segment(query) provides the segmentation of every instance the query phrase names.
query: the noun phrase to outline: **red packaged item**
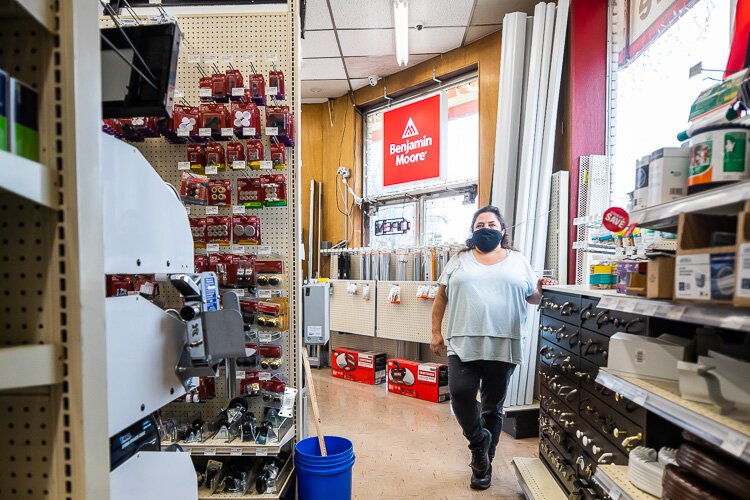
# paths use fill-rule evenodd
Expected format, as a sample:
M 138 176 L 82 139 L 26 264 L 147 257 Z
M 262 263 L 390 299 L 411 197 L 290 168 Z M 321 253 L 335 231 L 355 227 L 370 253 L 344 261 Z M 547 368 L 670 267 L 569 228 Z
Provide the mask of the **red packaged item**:
M 234 129 L 234 133 L 238 138 L 251 139 L 260 139 L 261 135 L 261 124 L 260 111 L 256 105 L 251 101 L 245 102 L 233 102 L 231 106 L 231 124 Z
M 222 128 L 227 128 L 229 120 L 229 112 L 224 104 L 200 104 L 200 128 L 206 129 L 210 129 L 210 135 L 218 139 L 222 138 Z
M 208 271 L 213 272 L 217 275 L 218 283 L 221 287 L 226 285 L 226 271 L 225 266 L 223 262 L 223 253 L 212 253 L 208 255 Z
M 190 217 L 189 220 L 195 248 L 205 248 L 206 240 L 206 219 L 202 217 Z
M 265 194 L 265 188 L 263 188 L 260 178 L 241 178 L 237 180 L 237 198 L 238 204 L 242 204 L 249 208 L 262 208 Z
M 277 303 L 261 301 L 257 304 L 258 313 L 273 316 L 278 316 L 282 313 L 282 309 L 281 304 Z
M 228 82 L 227 75 L 223 73 L 216 73 L 211 76 L 212 88 L 212 93 L 214 101 L 219 102 L 228 102 L 229 98 Z
M 258 259 L 256 262 L 256 272 L 260 274 L 283 274 L 283 261 L 279 260 L 262 260 Z
M 240 379 L 240 394 L 247 396 L 255 396 L 259 394 L 261 389 L 260 388 L 259 371 L 245 371 L 244 377 Z
M 208 200 L 208 179 L 205 175 L 200 175 L 188 172 L 182 172 L 180 193 L 181 199 L 186 203 L 202 205 L 206 205 Z
M 226 70 L 227 92 L 232 101 L 240 101 L 244 96 L 244 80 L 240 71 L 235 69 Z
M 106 296 L 111 297 L 126 296 L 135 290 L 132 275 L 127 275 L 118 274 L 114 275 L 106 275 Z
M 285 90 L 284 75 L 283 71 L 277 70 L 273 70 L 269 72 L 268 87 L 268 94 L 272 96 L 275 100 L 285 100 Z
M 286 164 L 286 148 L 284 144 L 272 142 L 270 146 L 270 158 L 274 169 L 285 169 L 287 165 Z
M 213 142 L 205 145 L 205 159 L 206 167 L 213 166 L 217 167 L 218 170 L 226 170 L 225 153 L 223 145 L 217 142 Z
M 257 311 L 257 303 L 253 300 L 252 300 L 243 297 L 240 301 L 240 308 L 243 319 L 244 322 L 248 324 L 254 324 Z
M 231 180 L 227 179 L 222 179 L 218 180 L 210 180 L 208 187 L 209 193 L 208 204 L 212 206 L 227 206 L 231 205 Z
M 249 76 L 248 81 L 248 85 L 245 91 L 245 102 L 253 102 L 259 106 L 266 106 L 266 88 L 265 79 L 262 74 L 254 74 Z
M 263 142 L 259 140 L 248 140 L 247 145 L 246 160 L 249 167 L 256 170 L 259 170 L 261 166 L 261 161 L 264 161 L 265 157 L 265 150 Z
M 185 138 L 186 137 L 197 137 L 198 133 L 199 112 L 199 108 L 197 107 L 175 104 L 173 108 L 172 121 L 172 129 L 176 136 Z
M 208 271 L 208 255 L 196 255 L 194 258 L 194 272 L 197 274 Z
M 243 164 L 245 160 L 245 149 L 244 145 L 240 142 L 229 142 L 226 146 L 226 163 L 228 167 L 234 168 L 242 168 Z M 239 164 L 234 162 L 243 162 Z
M 139 275 L 141 274 L 133 276 L 134 288 L 135 292 L 148 298 L 153 298 L 159 296 L 159 284 L 156 282 L 155 275 Z
M 281 345 L 259 345 L 258 350 L 259 354 L 263 357 L 278 358 L 282 356 L 282 349 Z
M 205 163 L 205 154 L 203 145 L 199 144 L 187 144 L 187 160 L 190 164 L 191 170 L 197 171 L 202 173 L 204 171 Z
M 286 386 L 284 381 L 272 379 L 270 380 L 262 380 L 262 378 L 260 382 L 261 386 L 261 390 L 265 391 L 277 393 L 284 393 Z
M 386 354 L 369 351 L 366 352 L 342 347 L 331 350 L 331 372 L 334 377 L 373 385 L 385 383 L 386 378 Z
M 387 360 L 387 367 L 388 391 L 410 397 L 438 403 L 449 400 L 448 379 L 448 370 L 447 365 L 438 363 L 426 363 L 397 358 Z
M 211 102 L 213 99 L 213 80 L 211 76 L 204 76 L 199 79 L 199 97 L 201 102 Z
M 200 377 L 197 391 L 198 395 L 199 401 L 192 401 L 195 402 L 204 401 L 216 398 L 215 377 Z
M 232 220 L 232 240 L 234 244 L 247 245 L 259 245 L 261 242 L 261 233 L 260 220 L 257 216 L 251 215 L 235 215 Z
M 268 174 L 260 176 L 261 184 L 265 191 L 264 196 L 264 206 L 287 206 L 286 177 L 282 174 Z
M 243 255 L 240 259 L 237 272 L 237 285 L 241 288 L 254 288 L 256 285 L 257 278 L 255 269 L 256 255 Z
M 218 244 L 224 246 L 229 246 L 231 241 L 231 218 L 227 216 L 210 216 L 206 218 L 206 231 L 207 237 L 206 242 Z

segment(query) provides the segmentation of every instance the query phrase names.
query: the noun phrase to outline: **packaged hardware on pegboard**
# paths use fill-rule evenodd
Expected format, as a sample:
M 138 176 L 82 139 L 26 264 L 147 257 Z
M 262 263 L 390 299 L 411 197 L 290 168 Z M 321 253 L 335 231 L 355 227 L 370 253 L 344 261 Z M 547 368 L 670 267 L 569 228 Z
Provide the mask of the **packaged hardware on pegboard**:
M 206 244 L 206 221 L 205 217 L 190 217 L 189 220 L 190 226 L 195 248 L 205 248 Z
M 234 244 L 245 245 L 259 245 L 261 242 L 261 222 L 259 217 L 252 215 L 235 215 L 232 219 L 232 223 L 233 227 L 232 232 L 232 240 Z
M 207 244 L 217 244 L 221 246 L 229 246 L 231 242 L 231 229 L 232 219 L 227 216 L 208 216 L 206 219 L 206 224 Z
M 254 325 L 257 315 L 257 303 L 255 300 L 248 297 L 240 298 L 240 311 L 245 325 Z
M 226 74 L 227 88 L 230 99 L 234 102 L 237 101 L 241 101 L 244 97 L 244 79 L 241 72 L 235 69 L 229 69 L 224 73 Z
M 258 140 L 247 140 L 246 159 L 247 164 L 251 169 L 258 170 L 261 168 L 261 162 L 265 160 L 265 147 L 262 141 Z
M 194 272 L 197 274 L 208 271 L 209 259 L 209 255 L 194 255 Z
M 199 173 L 204 173 L 206 163 L 204 146 L 201 144 L 188 144 L 187 149 L 187 160 L 190 165 L 190 169 Z
M 156 281 L 155 275 L 150 275 L 140 274 L 134 275 L 116 274 L 116 275 L 106 275 L 106 289 L 107 297 L 113 297 L 138 294 L 150 299 L 156 298 L 159 294 L 159 285 Z
M 272 142 L 270 146 L 270 157 L 272 164 L 273 168 L 279 170 L 286 169 L 287 164 L 286 153 L 286 146 L 280 143 Z
M 278 274 L 258 273 L 257 280 L 257 285 L 261 287 L 276 288 L 280 288 L 284 286 L 284 282 L 283 275 Z M 257 273 L 257 267 L 256 270 Z
M 254 265 L 254 256 L 248 255 L 240 255 L 225 253 L 213 253 L 209 255 L 208 270 L 216 273 L 218 280 L 220 286 L 224 287 L 235 288 L 252 291 L 254 288 L 254 280 L 255 276 Z
M 269 297 L 271 298 L 258 299 L 256 325 L 263 330 L 282 330 L 287 328 L 288 304 L 288 297 Z M 262 344 L 267 338 L 262 331 L 259 335 Z M 275 338 L 272 334 L 271 338 Z
M 294 134 L 294 118 L 290 111 L 288 106 L 273 106 L 266 108 L 266 135 L 275 136 L 277 140 L 288 146 L 294 146 L 295 139 Z
M 198 107 L 175 104 L 173 108 L 172 121 L 172 125 L 171 130 L 165 131 L 165 137 L 169 142 L 178 143 L 182 143 L 189 140 L 198 139 L 198 130 L 199 126 L 200 112 Z
M 262 186 L 261 179 L 256 177 L 257 178 L 243 178 L 237 179 L 237 198 L 238 204 L 244 205 L 247 208 L 261 208 L 265 199 L 265 188 Z
M 199 135 L 204 138 L 212 138 L 215 140 L 229 140 L 232 136 L 223 136 L 222 129 L 230 128 L 230 114 L 225 104 L 205 103 L 200 105 L 200 124 Z
M 211 75 L 212 95 L 214 101 L 220 103 L 225 103 L 229 101 L 229 93 L 230 93 L 227 75 L 224 73 L 215 73 Z
M 262 74 L 254 74 L 249 76 L 248 81 L 248 86 L 245 91 L 245 101 L 248 102 L 252 101 L 259 106 L 266 106 L 266 88 L 265 79 Z
M 200 377 L 199 382 L 197 387 L 193 389 L 184 396 L 184 401 L 190 403 L 198 403 L 205 402 L 209 400 L 215 399 L 216 395 L 215 378 L 211 377 Z
M 285 86 L 284 75 L 283 71 L 277 70 L 269 71 L 268 88 L 268 93 L 273 99 L 278 100 L 285 100 Z
M 155 138 L 160 136 L 162 132 L 168 125 L 164 119 L 153 117 L 134 117 L 131 118 L 107 119 L 103 121 L 103 130 L 107 133 L 121 139 L 131 142 L 143 142 L 145 138 Z
M 260 111 L 255 103 L 249 101 L 247 102 L 233 102 L 231 106 L 232 124 L 234 129 L 234 133 L 238 138 L 249 139 L 260 139 L 261 135 L 261 124 Z
M 265 174 L 260 177 L 260 180 L 265 192 L 263 202 L 264 206 L 287 206 L 287 190 L 286 177 L 282 174 Z
M 205 145 L 205 153 L 206 173 L 209 173 L 208 168 L 211 167 L 215 167 L 216 171 L 224 171 L 226 168 L 225 153 L 224 146 L 220 143 L 215 142 Z
M 180 193 L 182 201 L 189 204 L 206 205 L 208 201 L 208 177 L 201 175 L 188 172 L 182 172 Z
M 234 169 L 241 169 L 245 168 L 245 147 L 243 143 L 237 141 L 233 141 L 226 144 L 226 161 L 227 167 Z
M 213 100 L 213 83 L 212 76 L 204 75 L 199 80 L 199 87 L 198 91 L 200 100 L 203 103 L 211 103 Z
M 208 204 L 212 206 L 227 206 L 231 205 L 232 195 L 232 183 L 230 179 L 222 179 L 220 180 L 210 180 L 208 185 L 209 195 Z
M 259 256 L 256 262 L 256 272 L 259 274 L 282 274 L 284 270 L 283 260 L 277 259 L 270 256 Z
M 194 457 L 198 483 L 199 487 L 218 495 L 230 493 L 239 497 L 256 494 L 261 495 L 278 495 L 281 485 L 280 475 L 284 465 L 285 457 L 235 457 L 231 458 L 221 457 Z M 243 434 L 251 435 L 254 431 L 249 430 L 245 434 L 244 429 L 255 429 L 256 424 L 243 423 Z M 243 441 L 255 441 L 243 437 Z M 256 419 L 253 414 L 252 419 Z

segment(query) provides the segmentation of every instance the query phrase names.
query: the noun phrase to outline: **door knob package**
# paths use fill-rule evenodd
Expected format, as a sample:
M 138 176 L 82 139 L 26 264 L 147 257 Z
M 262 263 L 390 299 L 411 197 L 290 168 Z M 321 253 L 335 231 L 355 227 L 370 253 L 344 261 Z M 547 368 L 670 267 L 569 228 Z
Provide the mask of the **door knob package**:
M 433 402 L 440 402 L 447 401 L 450 397 L 448 387 L 448 372 L 447 365 L 436 363 L 426 363 L 398 358 L 388 359 L 387 367 L 388 391 L 393 393 Z
M 386 379 L 386 354 L 369 351 L 366 352 L 343 347 L 331 350 L 331 358 L 332 376 L 343 379 L 368 384 L 375 385 L 384 383 Z

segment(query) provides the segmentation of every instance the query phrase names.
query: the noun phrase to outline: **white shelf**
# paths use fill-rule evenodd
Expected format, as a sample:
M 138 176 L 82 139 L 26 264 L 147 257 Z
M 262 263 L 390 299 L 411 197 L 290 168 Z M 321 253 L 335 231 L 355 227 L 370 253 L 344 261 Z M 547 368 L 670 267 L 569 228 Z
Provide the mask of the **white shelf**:
M 580 295 L 593 298 L 602 298 L 608 296 L 620 296 L 614 289 L 601 289 L 603 290 L 592 289 L 587 285 L 549 285 L 543 286 L 543 290 L 546 291 L 564 293 Z
M 630 222 L 639 226 L 673 233 L 677 231 L 677 222 L 680 213 L 730 214 L 740 211 L 745 201 L 750 199 L 750 181 L 745 181 L 693 195 L 674 201 L 641 210 L 633 211 L 630 215 Z
M 264 499 L 273 500 L 278 499 L 287 492 L 290 485 L 294 470 L 293 459 L 289 458 L 287 462 L 284 466 L 279 475 L 281 480 L 277 482 L 277 493 L 271 494 L 256 494 L 242 495 L 238 493 L 218 493 L 211 495 L 208 488 L 203 487 L 199 488 L 198 495 L 199 500 L 213 500 L 246 499 Z
M 4 151 L 0 151 L 0 189 L 4 190 L 50 208 L 56 208 L 54 193 L 53 171 L 41 164 Z
M 637 404 L 734 455 L 750 464 L 750 423 L 736 420 L 727 415 L 723 415 L 712 405 L 685 400 L 680 397 L 677 383 L 664 381 L 648 381 L 632 377 L 616 375 L 610 372 L 605 368 L 601 368 L 598 373 L 596 382 L 618 393 Z
M 750 332 L 750 309 L 734 307 L 730 305 L 704 304 L 694 302 L 684 303 L 659 300 L 651 300 L 641 297 L 626 296 L 621 294 L 604 294 L 598 308 L 617 311 L 690 323 L 746 332 Z
M 608 494 L 614 500 L 658 500 L 656 497 L 639 489 L 628 480 L 628 466 L 616 465 L 598 465 L 594 474 L 593 478 Z
M 527 500 L 565 500 L 567 497 L 551 473 L 542 462 L 540 458 L 514 457 L 512 462 L 519 484 Z
M 47 344 L 40 345 L 25 345 L 0 348 L 0 390 L 16 389 L 20 388 L 42 386 L 57 384 L 63 382 L 63 354 L 61 345 Z
M 0 8 L 0 14 L 11 16 L 17 15 L 25 11 L 51 33 L 56 33 L 54 0 L 13 0 L 4 3 L 8 4 Z
M 189 452 L 193 455 L 218 456 L 274 456 L 279 454 L 281 449 L 292 440 L 295 434 L 295 427 L 292 425 L 288 427 L 282 427 L 283 436 L 278 443 L 263 445 L 259 445 L 253 442 L 244 442 L 237 440 L 227 443 L 222 439 L 209 439 L 203 442 L 187 443 L 180 441 L 177 443 L 185 452 Z M 163 449 L 174 443 L 168 442 L 163 442 Z

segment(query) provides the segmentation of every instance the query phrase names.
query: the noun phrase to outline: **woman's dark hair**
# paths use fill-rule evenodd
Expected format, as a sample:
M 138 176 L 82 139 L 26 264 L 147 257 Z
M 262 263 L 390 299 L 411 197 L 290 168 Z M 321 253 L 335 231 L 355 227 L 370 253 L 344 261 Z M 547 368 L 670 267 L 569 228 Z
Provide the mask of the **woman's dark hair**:
M 484 213 L 491 213 L 495 215 L 499 222 L 502 230 L 504 231 L 504 235 L 500 245 L 503 248 L 510 250 L 516 250 L 513 246 L 512 240 L 506 225 L 505 219 L 500 211 L 496 206 L 488 205 L 481 208 L 474 213 L 471 224 L 470 229 L 471 234 L 473 235 L 474 228 L 477 218 Z M 465 252 L 475 248 L 474 242 L 472 236 L 466 240 L 466 248 L 460 252 Z

